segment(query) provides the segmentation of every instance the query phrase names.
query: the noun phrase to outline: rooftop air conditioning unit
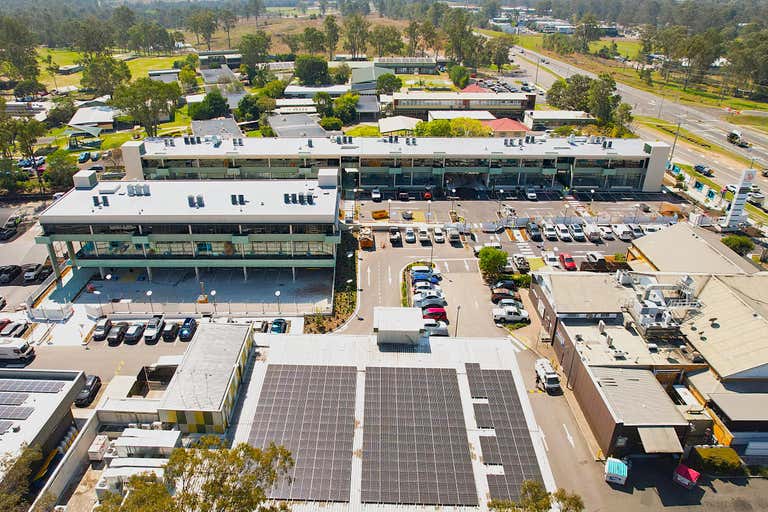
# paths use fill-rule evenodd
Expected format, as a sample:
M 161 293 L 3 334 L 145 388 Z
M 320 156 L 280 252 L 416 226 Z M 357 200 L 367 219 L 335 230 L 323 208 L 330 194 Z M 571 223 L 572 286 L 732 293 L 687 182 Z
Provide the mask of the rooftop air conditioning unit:
M 601 319 L 598 323 L 598 329 L 600 333 L 601 334 L 605 334 L 606 326 L 605 322 L 602 320 Z

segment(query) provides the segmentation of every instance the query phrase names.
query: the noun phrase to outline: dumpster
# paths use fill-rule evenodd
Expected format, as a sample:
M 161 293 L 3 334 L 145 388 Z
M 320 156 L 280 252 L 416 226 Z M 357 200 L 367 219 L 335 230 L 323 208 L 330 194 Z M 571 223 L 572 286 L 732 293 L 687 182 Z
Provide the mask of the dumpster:
M 678 484 L 687 489 L 692 489 L 696 485 L 700 475 L 699 471 L 694 470 L 683 464 L 679 464 L 673 472 L 673 481 Z
M 613 458 L 607 458 L 605 466 L 605 481 L 611 483 L 622 485 L 625 485 L 628 474 L 628 464 L 622 460 Z

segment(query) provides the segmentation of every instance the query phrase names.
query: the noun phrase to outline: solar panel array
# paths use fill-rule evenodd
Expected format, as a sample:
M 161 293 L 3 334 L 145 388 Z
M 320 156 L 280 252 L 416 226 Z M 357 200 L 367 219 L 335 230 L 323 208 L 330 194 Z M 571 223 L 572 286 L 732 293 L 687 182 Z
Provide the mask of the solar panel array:
M 29 393 L 0 392 L 0 405 L 20 405 L 24 403 L 29 397 Z
M 0 434 L 3 434 L 10 430 L 13 425 L 13 422 L 4 420 L 0 421 Z
M 61 381 L 37 380 L 11 379 L 0 379 L 0 391 L 5 392 L 23 392 L 46 393 L 59 393 L 63 388 L 65 383 Z
M 290 479 L 283 478 L 269 493 L 270 498 L 289 500 L 334 501 L 348 501 L 350 496 L 356 381 L 356 367 L 328 366 L 268 365 L 249 439 L 251 446 L 266 447 L 271 442 L 285 446 L 292 454 L 294 465 L 289 474 Z
M 456 372 L 452 369 L 366 367 L 362 478 L 361 497 L 364 503 L 455 505 L 477 506 L 478 502 Z
M 4 405 L 0 405 L 0 419 L 11 420 L 24 420 L 28 418 L 32 413 L 35 409 L 32 407 L 23 407 Z
M 494 499 L 518 501 L 523 480 L 542 480 L 537 459 L 512 374 L 509 370 L 482 370 L 478 364 L 465 364 L 472 398 L 484 398 L 488 400 L 488 410 L 481 406 L 486 404 L 475 404 L 476 419 L 480 427 L 495 429 L 495 436 L 484 436 L 480 437 L 483 459 L 486 464 L 502 464 L 504 471 L 503 475 L 487 475 L 490 497 Z

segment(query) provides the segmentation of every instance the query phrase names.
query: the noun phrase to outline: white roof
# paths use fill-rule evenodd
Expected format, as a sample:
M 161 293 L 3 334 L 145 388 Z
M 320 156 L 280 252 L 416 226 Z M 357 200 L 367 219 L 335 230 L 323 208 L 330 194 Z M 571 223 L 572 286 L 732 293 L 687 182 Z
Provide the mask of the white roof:
M 418 332 L 424 328 L 424 321 L 421 309 L 412 307 L 375 307 L 373 324 L 374 330 L 391 332 L 395 331 L 410 332 Z
M 551 155 L 606 159 L 617 158 L 631 158 L 644 159 L 649 157 L 644 146 L 668 146 L 662 142 L 647 142 L 640 139 L 613 139 L 613 148 L 603 148 L 601 144 L 586 144 L 586 138 L 576 138 L 572 143 L 563 138 L 537 138 L 536 142 L 519 146 L 505 146 L 503 138 L 496 137 L 480 138 L 435 138 L 417 137 L 415 144 L 406 144 L 405 138 L 401 137 L 398 143 L 385 142 L 383 137 L 368 138 L 354 137 L 351 144 L 338 144 L 330 138 L 312 138 L 312 147 L 308 147 L 307 138 L 243 138 L 243 146 L 235 146 L 229 141 L 224 141 L 217 149 L 212 141 L 204 141 L 200 144 L 185 145 L 182 138 L 175 138 L 173 146 L 167 146 L 162 139 L 148 139 L 143 142 L 144 150 L 142 158 L 168 159 L 179 158 L 222 159 L 288 157 L 303 155 L 310 157 L 373 156 L 389 157 L 397 155 L 418 157 L 440 155 L 470 156 L 484 159 L 492 155 L 506 158 L 527 157 L 540 157 Z
M 287 86 L 283 94 L 287 96 L 295 95 L 302 96 L 313 95 L 318 92 L 326 92 L 331 95 L 341 95 L 349 91 L 351 86 L 342 84 L 341 85 L 323 86 L 310 87 L 310 86 L 291 85 Z
M 378 122 L 379 130 L 382 134 L 403 131 L 412 131 L 421 120 L 419 119 L 406 116 L 392 116 L 394 117 L 381 118 Z
M 492 120 L 497 118 L 494 115 L 487 111 L 447 110 L 443 111 L 429 111 L 428 115 L 430 119 L 436 120 L 441 119 L 445 119 L 449 120 L 459 118 L 467 118 L 479 120 Z
M 568 120 L 573 119 L 579 120 L 580 119 L 595 119 L 589 113 L 582 111 L 556 110 L 529 110 L 524 114 L 538 120 L 559 120 L 564 119 Z
M 396 92 L 392 95 L 394 100 L 411 99 L 440 100 L 527 100 L 530 94 L 522 93 L 506 93 L 484 92 L 437 92 L 415 91 L 409 91 L 407 92 Z
M 70 120 L 68 124 L 73 126 L 84 125 L 88 125 L 108 123 L 112 123 L 117 115 L 117 111 L 113 108 L 108 106 L 94 106 L 90 107 L 82 107 L 78 109 Z
M 280 98 L 275 100 L 276 107 L 287 107 L 310 106 L 315 107 L 314 99 L 310 98 Z
M 42 213 L 39 220 L 41 224 L 74 223 L 235 223 L 335 223 L 338 195 L 336 188 L 319 188 L 317 180 L 296 180 L 258 180 L 154 181 L 149 184 L 150 195 L 128 195 L 128 186 L 146 183 L 125 181 L 101 183 L 92 189 L 72 189 Z M 285 204 L 284 197 L 285 193 L 313 195 L 313 204 Z M 189 207 L 188 195 L 203 196 L 204 207 Z M 231 205 L 231 194 L 244 194 L 246 205 Z M 94 206 L 92 196 L 108 197 L 109 206 Z

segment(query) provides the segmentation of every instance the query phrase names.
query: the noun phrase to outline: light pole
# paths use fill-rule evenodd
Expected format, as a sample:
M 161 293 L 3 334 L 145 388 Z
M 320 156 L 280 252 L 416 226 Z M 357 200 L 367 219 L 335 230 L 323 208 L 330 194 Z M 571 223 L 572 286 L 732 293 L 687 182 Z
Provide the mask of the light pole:
M 455 329 L 454 333 L 454 337 L 458 337 L 457 336 L 459 321 L 459 316 L 461 307 L 462 306 L 458 305 L 457 306 L 456 313 L 457 311 L 456 318 Z
M 541 60 L 541 58 L 539 57 L 536 62 L 536 68 L 535 79 L 534 81 L 535 85 L 538 85 L 538 79 L 539 67 Z
M 211 290 L 210 294 L 212 298 L 213 304 L 214 316 L 216 313 L 216 304 L 215 297 L 217 292 L 215 291 L 217 290 Z
M 452 200 L 451 206 L 451 210 L 454 211 L 455 209 L 454 205 L 456 194 L 456 190 L 457 189 L 453 188 L 451 190 L 451 202 Z
M 154 313 L 153 306 L 152 298 L 153 292 L 152 290 L 147 290 L 146 295 L 148 298 L 150 304 L 151 312 Z
M 633 205 L 634 211 L 634 216 L 633 223 L 635 224 L 637 223 L 638 213 L 640 206 L 640 204 L 637 204 L 637 203 Z
M 669 161 L 671 163 L 673 159 L 674 154 L 679 136 L 682 120 L 678 119 L 677 127 L 674 140 L 673 145 L 670 152 Z
M 570 205 L 569 204 L 565 204 L 564 207 L 564 215 L 565 223 L 568 224 L 569 222 L 568 210 Z
M 595 190 L 594 189 L 590 189 L 590 195 L 591 193 L 590 202 L 590 211 L 591 211 L 593 207 L 594 197 Z
M 501 219 L 502 214 L 501 210 L 501 206 L 503 198 L 504 190 L 502 189 L 499 190 L 498 205 L 498 214 Z
M 431 215 L 431 200 L 429 200 L 427 201 L 428 205 L 427 222 L 428 223 L 430 223 Z
M 390 199 L 387 200 L 388 204 L 388 219 L 392 220 L 391 219 L 391 208 L 392 200 Z
M 97 290 L 93 290 L 95 291 L 93 292 L 97 297 L 99 301 L 100 309 L 100 316 L 104 316 L 103 304 L 102 302 L 101 295 L 101 291 Z
M 275 296 L 277 300 L 278 314 L 280 314 L 280 298 L 281 292 L 280 290 L 276 290 L 274 293 Z
M 430 257 L 429 261 L 430 263 L 430 267 L 432 267 L 433 263 L 433 255 L 434 243 L 430 242 Z
M 111 282 L 112 277 L 113 277 L 111 273 L 105 276 L 105 280 Z M 111 302 L 111 293 L 108 293 L 108 295 L 107 299 Z

